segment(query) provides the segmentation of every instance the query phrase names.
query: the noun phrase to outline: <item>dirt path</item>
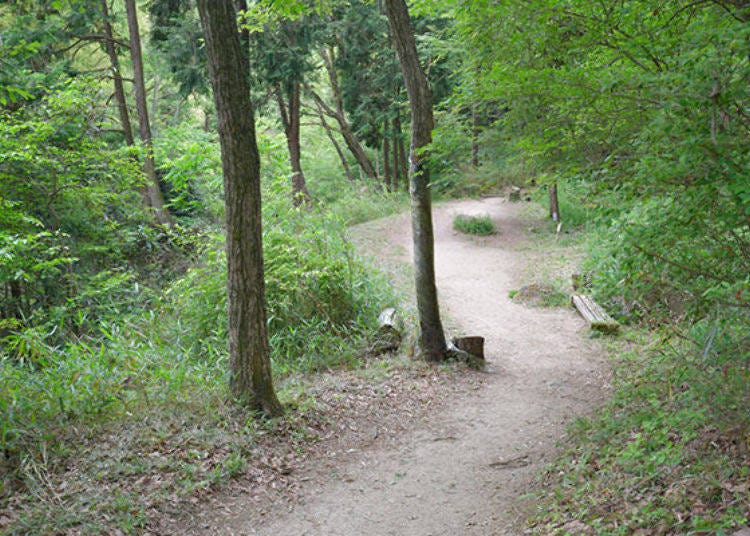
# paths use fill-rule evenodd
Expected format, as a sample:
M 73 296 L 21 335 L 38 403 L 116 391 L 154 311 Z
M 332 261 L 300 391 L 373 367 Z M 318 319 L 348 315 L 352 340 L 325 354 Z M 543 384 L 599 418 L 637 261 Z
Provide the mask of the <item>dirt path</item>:
M 488 367 L 482 387 L 454 395 L 445 408 L 423 420 L 396 441 L 382 443 L 339 462 L 336 475 L 311 482 L 302 491 L 302 501 L 282 513 L 275 509 L 263 525 L 245 526 L 238 520 L 226 533 L 270 535 L 494 535 L 518 534 L 519 496 L 524 493 L 533 474 L 548 460 L 557 439 L 562 436 L 564 424 L 574 415 L 586 413 L 602 399 L 606 377 L 606 366 L 597 345 L 585 337 L 584 322 L 569 310 L 525 307 L 508 299 L 509 291 L 530 280 L 523 275 L 528 258 L 528 240 L 518 206 L 496 198 L 479 201 L 461 201 L 435 209 L 436 265 L 441 306 L 453 330 L 485 336 Z M 385 262 L 410 259 L 410 235 L 407 215 L 374 222 L 358 230 L 362 240 Z M 480 239 L 459 234 L 450 229 L 453 215 L 458 214 L 490 213 L 500 232 L 496 236 Z

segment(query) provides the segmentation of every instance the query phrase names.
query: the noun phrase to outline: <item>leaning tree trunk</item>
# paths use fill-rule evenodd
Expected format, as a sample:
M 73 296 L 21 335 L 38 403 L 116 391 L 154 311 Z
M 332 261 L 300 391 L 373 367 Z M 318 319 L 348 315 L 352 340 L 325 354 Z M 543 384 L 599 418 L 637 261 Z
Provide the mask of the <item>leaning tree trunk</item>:
M 330 46 L 328 50 L 322 49 L 320 53 L 325 65 L 328 75 L 332 93 L 335 109 L 330 109 L 319 97 L 315 100 L 320 100 L 327 112 L 338 122 L 340 131 L 348 148 L 357 161 L 361 169 L 370 179 L 377 179 L 377 174 L 372 163 L 361 144 L 352 131 L 351 127 L 346 119 L 344 109 L 342 93 L 334 63 L 334 48 Z
M 341 162 L 343 169 L 348 180 L 353 181 L 354 177 L 349 164 L 335 136 L 334 130 L 328 122 L 324 111 L 320 104 L 316 102 L 315 110 L 321 125 L 324 129 L 336 152 Z
M 222 155 L 226 212 L 226 235 L 230 373 L 230 388 L 233 395 L 242 402 L 271 416 L 278 416 L 284 412 L 274 392 L 271 371 L 266 318 L 261 218 L 260 167 L 253 112 L 247 73 L 236 67 L 242 64 L 242 56 L 233 0 L 197 0 L 204 33 L 209 68 L 216 107 Z
M 285 132 L 292 174 L 292 184 L 293 202 L 296 207 L 304 204 L 308 207 L 311 203 L 311 198 L 306 186 L 306 181 L 301 165 L 300 125 L 301 121 L 300 84 L 293 82 L 285 103 L 282 87 L 278 87 L 277 100 Z
M 434 265 L 434 244 L 429 183 L 429 171 L 424 151 L 431 142 L 431 132 L 434 125 L 431 95 L 429 84 L 420 64 L 407 7 L 404 0 L 385 0 L 386 13 L 392 33 L 411 107 L 412 127 L 412 138 L 410 156 L 410 185 L 416 292 L 421 334 L 420 338 L 421 346 L 426 358 L 431 361 L 440 361 L 446 358 L 447 348 L 439 312 Z
M 139 122 L 139 130 L 142 143 L 144 147 L 143 170 L 147 180 L 145 198 L 147 205 L 153 213 L 158 223 L 172 225 L 171 217 L 165 206 L 164 199 L 160 189 L 155 167 L 153 152 L 152 137 L 148 115 L 140 38 L 135 0 L 125 0 L 130 40 L 130 48 L 136 99 L 136 106 Z

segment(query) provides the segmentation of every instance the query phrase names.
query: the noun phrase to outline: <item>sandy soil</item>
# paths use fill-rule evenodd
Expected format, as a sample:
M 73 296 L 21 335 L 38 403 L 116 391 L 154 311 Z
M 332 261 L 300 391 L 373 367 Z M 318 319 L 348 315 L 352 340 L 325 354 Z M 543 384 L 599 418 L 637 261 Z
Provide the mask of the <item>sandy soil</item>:
M 390 441 L 379 441 L 340 458 L 300 486 L 296 501 L 273 508 L 261 519 L 247 508 L 244 515 L 235 515 L 220 526 L 219 533 L 275 536 L 298 535 L 477 535 L 523 534 L 521 519 L 527 506 L 518 500 L 528 489 L 533 475 L 553 456 L 556 442 L 563 436 L 565 422 L 596 407 L 606 394 L 607 369 L 602 350 L 587 337 L 584 322 L 572 310 L 527 307 L 509 300 L 509 292 L 530 281 L 525 271 L 530 259 L 539 263 L 541 252 L 529 251 L 528 222 L 521 214 L 520 206 L 498 198 L 456 202 L 435 208 L 436 268 L 441 306 L 453 332 L 486 337 L 487 372 L 477 372 L 483 379 L 451 394 L 437 411 L 420 416 Z M 367 224 L 356 230 L 359 244 L 381 258 L 383 263 L 410 262 L 410 232 L 407 214 Z M 500 232 L 486 239 L 463 235 L 451 229 L 454 214 L 490 214 Z

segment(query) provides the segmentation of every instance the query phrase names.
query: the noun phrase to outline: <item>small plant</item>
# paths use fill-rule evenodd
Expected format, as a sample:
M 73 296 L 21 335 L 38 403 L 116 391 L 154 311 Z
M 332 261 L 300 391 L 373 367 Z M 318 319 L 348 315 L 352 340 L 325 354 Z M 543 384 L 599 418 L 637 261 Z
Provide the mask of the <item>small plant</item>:
M 497 231 L 493 222 L 487 214 L 476 216 L 471 216 L 459 214 L 453 218 L 453 228 L 458 231 L 467 234 L 482 236 L 494 235 Z

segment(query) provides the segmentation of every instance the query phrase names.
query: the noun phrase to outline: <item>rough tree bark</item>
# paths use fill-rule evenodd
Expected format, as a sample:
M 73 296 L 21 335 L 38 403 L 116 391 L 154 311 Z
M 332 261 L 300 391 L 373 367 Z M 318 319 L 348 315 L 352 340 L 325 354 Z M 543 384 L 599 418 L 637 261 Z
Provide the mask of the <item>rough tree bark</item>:
M 277 88 L 276 95 L 287 143 L 292 173 L 292 188 L 294 205 L 299 206 L 303 204 L 310 206 L 311 199 L 301 165 L 301 149 L 300 134 L 301 112 L 301 91 L 300 84 L 294 82 L 285 98 L 282 86 Z
M 226 205 L 226 233 L 230 374 L 230 388 L 233 395 L 242 402 L 271 416 L 280 415 L 283 411 L 274 391 L 271 372 L 266 317 L 261 222 L 260 167 L 249 84 L 245 72 L 237 67 L 243 62 L 233 0 L 197 0 L 205 41 L 209 69 L 216 107 L 221 148 Z
M 386 12 L 410 102 L 412 123 L 412 137 L 410 155 L 410 187 L 416 294 L 421 333 L 420 337 L 421 349 L 428 361 L 443 361 L 447 355 L 446 341 L 440 318 L 434 268 L 434 244 L 429 183 L 429 171 L 424 152 L 431 142 L 431 134 L 434 124 L 431 94 L 428 81 L 420 64 L 408 10 L 404 0 L 385 0 Z
M 146 203 L 152 212 L 158 223 L 166 225 L 172 225 L 172 218 L 165 206 L 164 199 L 160 189 L 156 172 L 153 151 L 152 138 L 148 114 L 141 48 L 137 11 L 135 0 L 125 0 L 125 4 L 129 31 L 131 60 L 132 64 L 136 102 L 136 108 L 139 121 L 139 130 L 142 143 L 144 147 L 143 170 L 147 181 L 146 185 L 145 198 Z

